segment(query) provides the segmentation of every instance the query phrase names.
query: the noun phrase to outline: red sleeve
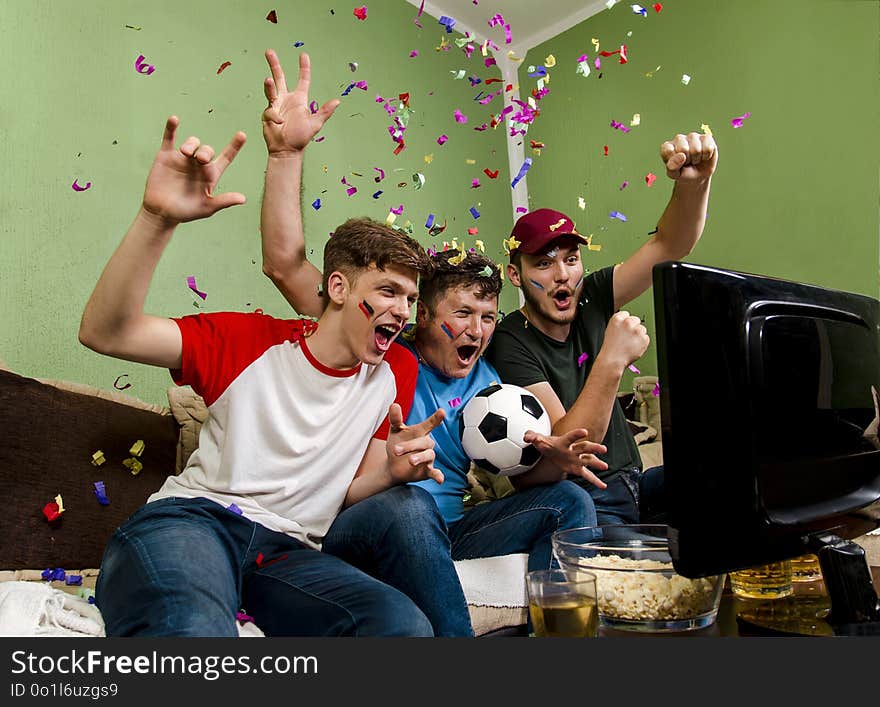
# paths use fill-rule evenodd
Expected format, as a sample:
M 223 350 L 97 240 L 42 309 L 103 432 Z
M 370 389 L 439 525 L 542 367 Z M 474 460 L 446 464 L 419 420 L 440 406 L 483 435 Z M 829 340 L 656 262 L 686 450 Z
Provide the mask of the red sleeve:
M 394 376 L 396 387 L 396 393 L 394 401 L 401 406 L 404 421 L 408 418 L 413 402 L 418 372 L 418 363 L 412 351 L 405 347 L 395 342 L 384 356 L 384 361 L 389 365 Z M 374 435 L 374 439 L 387 440 L 390 426 L 387 415 Z
M 244 369 L 260 357 L 269 348 L 285 341 L 295 341 L 301 339 L 303 326 L 312 324 L 309 320 L 283 320 L 260 314 L 222 312 L 220 313 L 191 315 L 175 319 L 182 336 L 182 369 L 169 371 L 175 383 L 179 385 L 191 385 L 195 391 L 205 399 L 205 403 L 209 406 L 215 402 Z

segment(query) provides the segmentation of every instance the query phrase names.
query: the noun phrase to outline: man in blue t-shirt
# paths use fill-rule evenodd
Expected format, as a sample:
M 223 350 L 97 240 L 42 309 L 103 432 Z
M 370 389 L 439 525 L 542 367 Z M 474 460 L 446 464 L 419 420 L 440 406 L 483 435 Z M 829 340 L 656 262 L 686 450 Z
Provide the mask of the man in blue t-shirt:
M 605 446 L 589 441 L 587 429 L 575 428 L 556 438 L 528 432 L 523 439 L 535 445 L 544 457 L 529 471 L 511 479 L 519 493 L 463 510 L 470 462 L 458 437 L 458 416 L 470 398 L 498 378 L 493 368 L 480 358 L 494 333 L 501 282 L 498 265 L 479 253 L 450 250 L 434 256 L 435 274 L 420 283 L 417 320 L 408 345 L 419 364 L 415 395 L 408 422 L 415 420 L 422 410 L 442 408 L 446 413 L 445 424 L 434 429 L 434 467 L 443 473 L 443 480 L 422 485 L 436 501 L 450 541 L 449 557 L 414 557 L 409 565 L 519 553 L 529 553 L 529 570 L 552 566 L 551 536 L 556 530 L 597 524 L 594 506 L 588 491 L 565 478 L 568 474 L 605 487 L 588 467 L 603 470 L 608 466 L 594 455 L 606 452 Z M 274 156 L 267 169 L 261 223 L 264 271 L 300 315 L 318 317 L 325 308 L 320 291 L 323 274 L 306 259 L 300 196 L 303 151 L 335 108 L 332 101 L 312 115 L 308 109 L 309 64 L 306 55 L 301 56 L 299 81 L 294 91 L 288 93 L 281 66 L 273 52 L 267 53 L 273 77 L 265 86 L 269 106 L 263 116 L 263 135 Z M 389 508 L 377 494 L 375 503 L 366 498 L 337 518 L 322 548 L 407 593 L 428 617 L 435 629 L 442 625 L 444 635 L 462 635 L 470 632 L 463 592 L 440 592 L 408 567 L 397 571 L 379 558 L 390 520 L 410 534 L 427 533 L 421 522 L 406 522 L 399 509 Z M 462 617 L 467 625 L 450 626 L 450 617 Z M 364 301 L 360 308 L 369 317 L 371 303 Z

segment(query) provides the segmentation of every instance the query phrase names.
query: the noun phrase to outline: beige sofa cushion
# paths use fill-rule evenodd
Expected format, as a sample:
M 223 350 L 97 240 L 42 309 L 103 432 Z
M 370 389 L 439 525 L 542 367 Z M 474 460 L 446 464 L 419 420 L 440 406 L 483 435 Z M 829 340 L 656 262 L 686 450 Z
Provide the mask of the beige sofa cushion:
M 199 395 L 189 386 L 173 386 L 168 389 L 167 394 L 172 415 L 180 426 L 180 432 L 177 449 L 175 473 L 179 474 L 185 467 L 190 456 L 198 448 L 199 436 L 201 427 L 208 417 L 208 410 L 203 398 Z

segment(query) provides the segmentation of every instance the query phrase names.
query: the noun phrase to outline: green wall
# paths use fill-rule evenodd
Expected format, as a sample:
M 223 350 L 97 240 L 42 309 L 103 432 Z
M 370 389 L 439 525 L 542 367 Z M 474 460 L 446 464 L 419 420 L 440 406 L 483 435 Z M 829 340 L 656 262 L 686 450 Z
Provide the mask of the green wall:
M 491 112 L 471 99 L 478 91 L 449 72 L 460 69 L 484 78 L 500 75 L 497 67 L 487 69 L 478 50 L 469 61 L 455 44 L 448 53 L 435 51 L 445 30 L 433 18 L 422 16 L 423 31 L 411 22 L 417 10 L 403 0 L 370 0 L 364 23 L 352 16 L 353 4 L 307 2 L 259 3 L 224 0 L 63 2 L 59 0 L 5 0 L 0 5 L 0 25 L 6 29 L 0 51 L 7 91 L 2 106 L 0 281 L 0 357 L 19 373 L 85 382 L 109 389 L 122 374 L 133 386 L 125 392 L 162 404 L 171 379 L 164 371 L 100 356 L 79 345 L 77 331 L 82 309 L 103 267 L 136 213 L 148 168 L 159 145 L 165 117 L 173 112 L 181 117 L 180 140 L 193 133 L 219 149 L 239 128 L 249 133 L 248 143 L 219 186 L 247 194 L 249 204 L 220 213 L 208 221 L 182 225 L 160 263 L 146 304 L 150 312 L 177 316 L 198 311 L 262 309 L 271 315 L 290 315 L 289 308 L 260 270 L 259 213 L 265 156 L 259 117 L 265 105 L 261 82 L 268 72 L 263 53 L 268 46 L 277 49 L 292 84 L 296 75 L 296 40 L 312 55 L 312 97 L 322 102 L 339 95 L 352 81 L 367 80 L 369 90 L 352 89 L 325 130 L 326 139 L 308 148 L 304 192 L 307 244 L 318 260 L 329 232 L 348 216 L 365 215 L 384 220 L 391 206 L 405 205 L 396 226 L 411 218 L 415 234 L 426 247 L 454 238 L 473 244 L 465 229 L 476 226 L 490 256 L 502 260 L 500 240 L 509 231 L 511 206 L 503 130 L 473 131 Z M 396 157 L 386 127 L 391 122 L 375 96 L 393 97 L 408 91 L 413 115 L 406 133 L 407 148 Z M 428 213 L 449 221 L 448 230 L 431 239 L 424 226 Z M 203 303 L 186 288 L 186 276 L 195 275 L 198 288 L 209 295 Z M 151 75 L 140 75 L 133 66 L 139 53 L 156 69 Z M 412 173 L 419 171 L 427 178 L 423 190 L 413 190 Z M 457 124 L 452 116 L 458 107 L 470 118 L 466 125 Z M 359 189 L 354 197 L 346 197 L 342 176 Z M 482 174 L 485 167 L 502 171 L 494 182 Z M 374 166 L 386 170 L 386 180 L 376 185 Z M 83 193 L 72 190 L 73 179 L 92 187 Z M 264 19 L 271 8 L 277 9 L 277 25 Z M 450 138 L 442 148 L 435 140 L 443 132 Z M 309 205 L 320 196 L 323 206 L 318 212 Z M 476 222 L 468 211 L 473 205 L 482 215 Z M 219 76 L 216 71 L 225 60 L 232 63 Z M 385 193 L 375 201 L 370 195 L 380 187 Z M 476 176 L 483 186 L 470 188 Z M 354 74 L 348 62 L 359 62 Z M 431 165 L 422 158 L 433 152 Z
M 528 175 L 531 208 L 548 205 L 572 215 L 582 233 L 593 233 L 602 250 L 583 254 L 591 271 L 623 260 L 645 241 L 667 203 L 672 188 L 658 155 L 661 142 L 679 132 L 699 131 L 702 123 L 709 125 L 719 146 L 719 163 L 712 185 L 708 220 L 702 239 L 687 260 L 878 296 L 878 37 L 880 6 L 876 1 L 761 0 L 669 0 L 658 15 L 647 2 L 647 18 L 633 14 L 628 3 L 617 4 L 529 52 L 520 69 L 521 92 L 535 86 L 526 69 L 553 54 L 558 62 L 551 72 L 550 93 L 540 102 L 542 112 L 527 137 L 547 144 Z M 575 74 L 576 59 L 583 54 L 595 59 L 594 36 L 606 51 L 628 44 L 628 63 L 620 65 L 616 56 L 602 59 L 602 78 L 595 69 L 587 79 Z M 653 299 L 650 291 L 628 307 L 653 326 Z M 637 365 L 643 373 L 657 373 L 654 345 Z M 634 112 L 641 114 L 641 124 L 625 133 L 609 126 L 613 119 L 629 127 Z M 751 112 L 741 129 L 732 128 L 730 119 Z M 608 218 L 612 210 L 627 215 L 627 223 Z M 650 189 L 644 179 L 648 171 L 659 175 Z M 586 210 L 578 210 L 578 196 L 585 197 Z M 682 73 L 693 77 L 688 85 L 681 84 Z

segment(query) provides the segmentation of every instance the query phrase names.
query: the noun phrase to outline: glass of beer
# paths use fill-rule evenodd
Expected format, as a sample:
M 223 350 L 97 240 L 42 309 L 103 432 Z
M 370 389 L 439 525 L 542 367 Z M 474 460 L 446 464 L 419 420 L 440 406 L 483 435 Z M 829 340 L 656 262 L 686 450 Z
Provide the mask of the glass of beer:
M 772 599 L 788 596 L 793 593 L 791 560 L 771 563 L 729 573 L 731 588 L 734 594 L 741 597 L 761 599 Z
M 529 611 L 535 637 L 597 637 L 599 622 L 595 575 L 584 571 L 572 571 L 559 569 L 529 571 L 526 576 L 529 601 Z
M 822 575 L 818 558 L 815 554 L 805 554 L 791 560 L 792 578 L 793 582 L 808 582 L 821 579 Z

